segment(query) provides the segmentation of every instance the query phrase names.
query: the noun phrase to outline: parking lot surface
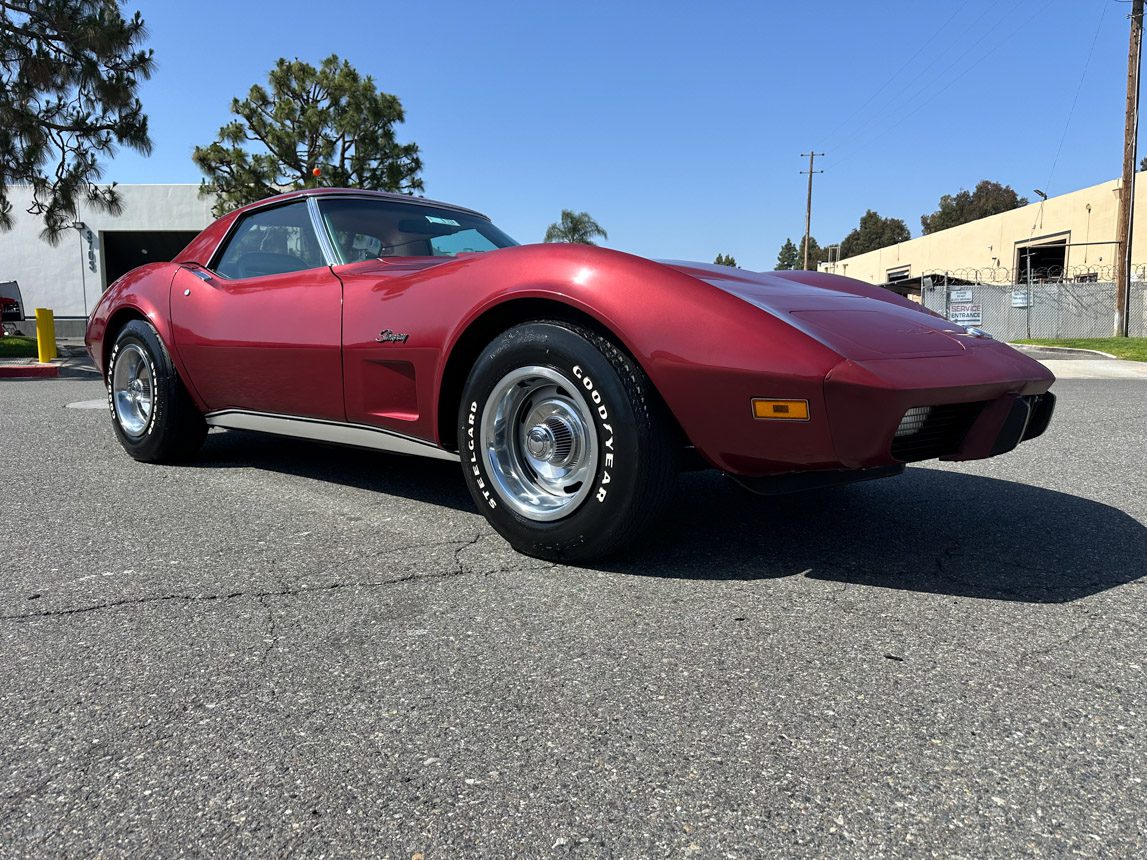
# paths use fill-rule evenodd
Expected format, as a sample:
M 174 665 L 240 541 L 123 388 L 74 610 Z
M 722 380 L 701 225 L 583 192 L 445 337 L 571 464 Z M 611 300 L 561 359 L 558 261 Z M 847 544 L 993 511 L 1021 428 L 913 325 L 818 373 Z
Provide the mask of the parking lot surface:
M 648 857 L 1143 856 L 1147 849 L 1147 690 L 1143 600 L 1147 554 L 1147 380 L 1066 379 L 1056 384 L 1060 409 L 1048 435 L 994 461 L 916 466 L 899 478 L 773 500 L 751 497 L 714 473 L 684 475 L 669 520 L 646 549 L 592 568 L 564 568 L 514 554 L 474 510 L 456 466 L 237 433 L 212 432 L 197 463 L 180 467 L 142 466 L 121 452 L 103 408 L 66 408 L 103 397 L 98 380 L 0 382 L 4 493 L 0 565 L 0 856 L 109 856 Z

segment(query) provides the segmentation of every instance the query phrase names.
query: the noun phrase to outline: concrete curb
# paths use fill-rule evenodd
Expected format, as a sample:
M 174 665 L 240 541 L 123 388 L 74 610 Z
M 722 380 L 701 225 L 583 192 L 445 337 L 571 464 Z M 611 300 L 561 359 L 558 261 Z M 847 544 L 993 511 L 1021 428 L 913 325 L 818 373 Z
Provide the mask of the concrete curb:
M 25 364 L 0 364 L 0 379 L 11 378 L 55 378 L 59 376 L 60 368 L 59 364 L 44 364 L 33 362 Z
M 1007 342 L 1007 345 L 1020 351 L 1043 350 L 1058 352 L 1067 354 L 1092 355 L 1115 360 L 1121 360 L 1117 356 L 1096 350 L 1055 346 L 1039 344 L 1024 344 Z

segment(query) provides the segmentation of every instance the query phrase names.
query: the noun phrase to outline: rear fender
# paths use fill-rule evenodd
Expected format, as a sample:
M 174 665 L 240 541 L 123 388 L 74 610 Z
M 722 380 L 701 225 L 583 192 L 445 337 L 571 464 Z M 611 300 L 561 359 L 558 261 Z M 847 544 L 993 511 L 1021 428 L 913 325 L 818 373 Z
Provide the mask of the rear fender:
M 179 267 L 171 263 L 154 263 L 135 269 L 114 282 L 102 296 L 88 323 L 85 339 L 89 352 L 103 376 L 107 374 L 107 363 L 115 337 L 124 324 L 132 318 L 144 318 L 155 328 L 159 337 L 166 347 L 179 374 L 199 409 L 203 410 L 204 406 L 191 384 L 185 367 L 175 346 L 170 324 L 170 292 L 171 284 Z

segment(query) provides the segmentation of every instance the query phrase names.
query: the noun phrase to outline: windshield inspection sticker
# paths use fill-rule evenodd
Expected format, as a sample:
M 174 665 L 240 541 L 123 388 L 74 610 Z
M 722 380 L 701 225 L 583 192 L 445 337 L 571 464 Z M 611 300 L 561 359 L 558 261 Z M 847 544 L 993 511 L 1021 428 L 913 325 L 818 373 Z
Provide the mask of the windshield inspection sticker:
M 427 215 L 426 220 L 431 223 L 443 225 L 459 227 L 460 223 L 452 219 L 431 216 Z

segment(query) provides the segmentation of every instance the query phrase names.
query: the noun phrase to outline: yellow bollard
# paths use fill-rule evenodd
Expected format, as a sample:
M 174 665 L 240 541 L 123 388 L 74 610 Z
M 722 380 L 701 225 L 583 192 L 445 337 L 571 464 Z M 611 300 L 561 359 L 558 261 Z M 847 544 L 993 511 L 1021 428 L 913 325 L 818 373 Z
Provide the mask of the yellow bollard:
M 42 308 L 35 308 L 38 355 L 39 363 L 46 363 L 58 357 L 54 325 L 54 314 L 52 309 Z

